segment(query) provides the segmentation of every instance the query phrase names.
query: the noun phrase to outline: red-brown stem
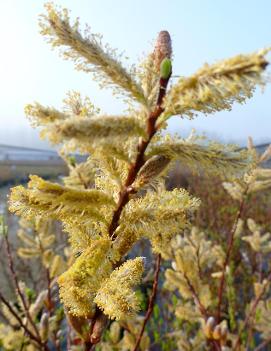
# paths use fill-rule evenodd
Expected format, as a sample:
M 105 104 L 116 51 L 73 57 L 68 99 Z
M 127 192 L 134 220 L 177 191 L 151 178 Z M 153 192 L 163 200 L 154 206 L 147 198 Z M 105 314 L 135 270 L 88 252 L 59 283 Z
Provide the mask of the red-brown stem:
M 147 127 L 146 125 L 147 133 L 147 139 L 139 142 L 137 149 L 138 150 L 135 162 L 131 164 L 125 184 L 124 189 L 120 192 L 119 197 L 117 208 L 114 213 L 112 219 L 111 223 L 109 227 L 109 235 L 114 241 L 115 237 L 114 232 L 118 226 L 119 220 L 124 206 L 128 203 L 129 199 L 129 195 L 131 191 L 130 187 L 134 181 L 140 169 L 144 164 L 144 155 L 147 148 L 154 135 L 156 132 L 156 128 L 155 124 L 158 118 L 164 110 L 161 104 L 165 95 L 168 82 L 170 77 L 167 79 L 160 79 L 160 86 L 159 95 L 157 101 L 156 108 L 151 112 L 147 121 Z
M 218 294 L 217 317 L 216 315 L 217 323 L 221 322 L 220 321 L 221 317 L 221 312 L 223 293 L 225 281 L 226 270 L 229 263 L 233 247 L 234 241 L 234 235 L 236 231 L 239 219 L 241 219 L 247 195 L 248 187 L 249 186 L 247 186 L 244 192 L 235 220 L 229 235 L 228 244 L 225 261 L 224 262 L 222 270 L 222 274 L 219 287 Z
M 51 297 L 51 281 L 50 272 L 49 268 L 46 268 L 45 270 L 47 282 L 47 304 L 46 306 L 49 313 L 50 316 L 53 308 L 54 308 L 54 304 Z M 41 253 L 41 255 L 43 255 L 45 251 L 44 246 L 43 248 L 42 242 L 40 238 L 39 233 L 37 233 L 38 243 L 39 241 L 39 246 Z
M 161 261 L 161 256 L 162 255 L 158 254 L 156 260 L 155 269 L 154 282 L 153 280 L 152 292 L 149 301 L 147 312 L 144 318 L 144 320 L 139 334 L 137 338 L 135 346 L 133 350 L 133 351 L 137 351 L 139 348 L 141 340 L 143 336 L 146 325 L 152 314 L 156 297 L 158 288 L 158 284 L 159 276 Z
M 134 163 L 131 164 L 124 186 L 123 190 L 119 193 L 119 199 L 116 210 L 114 211 L 111 222 L 108 229 L 109 235 L 113 242 L 115 240 L 116 236 L 115 230 L 117 229 L 123 208 L 128 203 L 130 194 L 133 189 L 130 188 L 135 179 L 140 169 L 144 164 L 144 155 L 147 148 L 157 130 L 156 127 L 156 122 L 158 118 L 164 110 L 162 106 L 163 99 L 165 95 L 167 86 L 171 75 L 166 79 L 160 78 L 160 85 L 158 97 L 155 109 L 151 112 L 147 120 L 146 131 L 147 129 L 147 136 L 146 140 L 141 140 L 137 147 L 137 155 Z M 92 330 L 95 325 L 95 321 L 98 319 L 95 316 L 92 326 L 90 330 L 90 339 L 91 341 Z M 93 343 L 90 343 L 90 345 L 86 345 L 86 351 L 90 351 L 92 349 Z M 97 310 L 97 316 L 99 316 L 103 313 L 99 310 Z
M 4 235 L 5 245 L 6 243 L 6 249 L 8 260 L 10 270 L 12 278 L 13 279 L 16 291 L 22 302 L 26 315 L 27 319 L 32 326 L 33 327 L 38 339 L 41 341 L 37 327 L 32 318 L 29 312 L 29 308 L 25 300 L 25 298 L 23 294 L 19 285 L 19 283 L 15 270 L 9 242 L 8 237 L 8 235 Z
M 193 285 L 187 275 L 188 274 L 184 274 L 184 277 L 186 281 L 188 287 L 190 291 L 195 303 L 199 310 L 205 321 L 207 321 L 208 317 L 208 313 L 207 311 L 201 302 L 199 297 Z M 209 342 L 212 346 L 214 351 L 215 350 L 220 351 L 221 349 L 221 348 L 218 342 L 214 340 L 209 340 Z
M 23 322 L 19 315 L 16 312 L 10 304 L 5 298 L 1 292 L 0 293 L 0 299 L 5 306 L 7 307 L 9 311 L 14 317 L 18 322 L 21 327 L 24 331 L 29 337 L 31 339 L 41 346 L 42 350 L 49 351 L 49 349 L 46 344 L 43 344 L 40 339 L 31 332 Z
M 48 267 L 46 270 L 47 286 L 47 297 L 48 303 L 47 307 L 49 314 L 50 316 L 51 314 L 51 313 L 54 307 L 54 302 L 53 304 L 51 293 L 51 282 L 50 271 Z
M 237 349 L 240 345 L 242 332 L 244 331 L 250 321 L 251 317 L 255 314 L 256 309 L 261 299 L 265 293 L 271 279 L 271 271 L 266 278 L 267 281 L 264 286 L 261 292 L 256 298 L 254 302 L 251 307 L 250 311 L 248 313 L 240 330 L 238 334 L 238 337 L 233 348 L 233 351 L 237 350 Z
M 191 293 L 194 300 L 201 314 L 204 318 L 205 322 L 208 318 L 208 315 L 206 310 L 204 306 L 202 304 L 196 291 L 195 290 L 194 286 L 193 286 L 188 277 L 185 273 L 184 276 L 184 277 Z

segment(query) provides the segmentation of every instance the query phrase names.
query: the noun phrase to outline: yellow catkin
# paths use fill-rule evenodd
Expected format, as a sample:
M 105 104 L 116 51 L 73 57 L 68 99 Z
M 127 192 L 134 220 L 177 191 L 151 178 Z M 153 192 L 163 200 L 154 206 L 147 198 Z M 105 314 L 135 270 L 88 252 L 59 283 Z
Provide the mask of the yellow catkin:
M 139 257 L 135 259 L 126 261 L 124 264 L 117 269 L 113 271 L 109 278 L 104 281 L 101 287 L 98 291 L 94 301 L 104 312 L 107 315 L 112 319 L 120 319 L 132 314 L 139 309 L 139 301 L 133 290 L 136 285 L 140 283 L 144 268 L 144 259 Z
M 140 86 L 135 80 L 133 76 L 133 70 L 127 70 L 121 63 L 115 49 L 111 49 L 108 45 L 103 45 L 101 41 L 101 36 L 93 33 L 89 31 L 83 36 L 79 29 L 79 23 L 78 19 L 72 24 L 70 20 L 68 11 L 65 9 L 58 9 L 50 2 L 45 5 L 48 14 L 40 16 L 40 22 L 41 34 L 45 36 L 49 43 L 54 47 L 63 47 L 63 54 L 64 58 L 74 60 L 77 69 L 87 72 L 92 72 L 102 86 L 108 85 L 114 88 L 117 92 L 124 91 L 127 95 L 144 104 L 145 100 L 144 94 Z
M 265 58 L 268 50 L 264 50 L 248 55 L 240 55 L 217 63 L 213 65 L 206 64 L 192 76 L 187 78 L 182 78 L 171 88 L 164 101 L 165 112 L 164 117 L 166 118 L 172 115 L 180 115 L 183 117 L 194 118 L 198 111 L 207 114 L 216 112 L 222 110 L 230 110 L 233 102 L 243 103 L 246 99 L 251 97 L 256 85 L 264 85 L 265 80 L 262 74 L 268 63 Z
M 86 317 L 90 318 L 93 314 L 95 310 L 94 298 L 97 291 L 104 282 L 104 281 L 110 274 L 112 270 L 111 243 L 110 239 L 102 239 L 96 241 L 79 256 L 71 267 L 58 278 L 58 281 L 60 289 L 60 298 L 70 313 L 79 317 Z

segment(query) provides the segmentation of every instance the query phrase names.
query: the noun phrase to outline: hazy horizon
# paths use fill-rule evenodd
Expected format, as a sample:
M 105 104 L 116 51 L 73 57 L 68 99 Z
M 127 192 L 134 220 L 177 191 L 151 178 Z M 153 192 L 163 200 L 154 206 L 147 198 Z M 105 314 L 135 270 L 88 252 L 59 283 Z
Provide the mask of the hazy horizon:
M 58 0 L 57 4 L 63 5 L 71 10 L 71 18 L 81 17 L 82 29 L 85 23 L 89 23 L 93 31 L 102 33 L 106 42 L 122 51 L 130 57 L 129 63 L 138 62 L 143 53 L 152 50 L 152 42 L 159 30 L 168 29 L 172 36 L 174 52 L 174 75 L 190 75 L 206 62 L 211 63 L 241 53 L 247 53 L 271 45 L 271 32 L 269 24 L 269 18 L 271 10 L 271 2 L 260 0 L 256 3 L 243 0 L 238 1 L 222 1 L 217 4 L 210 0 L 206 0 L 204 4 L 194 1 L 173 0 L 166 5 L 162 0 L 138 1 L 134 3 L 119 0 L 119 4 L 104 0 L 97 1 L 87 0 Z M 52 51 L 38 32 L 37 16 L 42 12 L 45 1 L 25 2 L 12 0 L 0 3 L 0 28 L 3 33 L 0 72 L 1 76 L 0 87 L 1 95 L 0 118 L 1 123 L 0 134 L 0 144 L 4 144 L 43 148 L 50 148 L 47 143 L 39 140 L 38 132 L 32 129 L 29 122 L 24 115 L 24 105 L 35 101 L 59 108 L 67 91 L 76 90 L 89 96 L 92 102 L 106 112 L 116 114 L 122 112 L 124 106 L 119 99 L 112 97 L 110 90 L 100 90 L 90 75 L 75 71 L 72 62 L 63 61 L 56 51 Z M 175 118 L 170 122 L 169 130 L 186 136 L 193 127 L 200 133 L 204 132 L 209 136 L 224 142 L 233 142 L 245 145 L 248 136 L 252 136 L 257 144 L 271 141 L 270 104 L 271 87 L 268 85 L 263 95 L 258 89 L 255 96 L 244 105 L 234 105 L 231 112 L 222 112 L 207 116 L 201 116 L 193 121 Z

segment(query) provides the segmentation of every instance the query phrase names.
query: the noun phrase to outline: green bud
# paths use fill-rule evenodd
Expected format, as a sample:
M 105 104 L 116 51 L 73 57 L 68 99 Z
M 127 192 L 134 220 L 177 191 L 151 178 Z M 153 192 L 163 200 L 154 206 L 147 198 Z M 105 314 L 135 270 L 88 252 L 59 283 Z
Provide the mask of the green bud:
M 26 287 L 25 289 L 25 293 L 29 301 L 31 301 L 35 298 L 36 294 L 35 291 L 30 288 Z
M 75 156 L 70 156 L 69 158 L 69 162 L 72 167 L 75 167 L 76 165 L 76 160 Z
M 171 60 L 169 58 L 165 58 L 161 63 L 160 68 L 160 77 L 164 79 L 168 79 L 172 71 L 172 67 Z

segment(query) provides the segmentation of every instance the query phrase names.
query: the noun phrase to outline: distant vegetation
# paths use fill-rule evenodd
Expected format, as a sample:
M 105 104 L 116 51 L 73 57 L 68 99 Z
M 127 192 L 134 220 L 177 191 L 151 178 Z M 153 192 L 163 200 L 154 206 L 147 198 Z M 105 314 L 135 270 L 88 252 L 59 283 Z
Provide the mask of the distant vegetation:
M 57 153 L 44 150 L 40 150 L 27 148 L 21 148 L 4 145 L 0 145 L 0 186 L 5 184 L 28 180 L 29 174 L 38 174 L 46 178 L 66 174 L 68 170 L 63 161 L 58 155 Z

